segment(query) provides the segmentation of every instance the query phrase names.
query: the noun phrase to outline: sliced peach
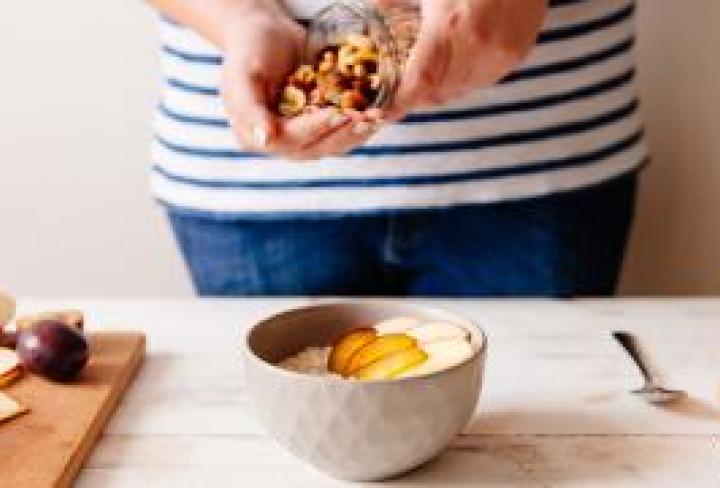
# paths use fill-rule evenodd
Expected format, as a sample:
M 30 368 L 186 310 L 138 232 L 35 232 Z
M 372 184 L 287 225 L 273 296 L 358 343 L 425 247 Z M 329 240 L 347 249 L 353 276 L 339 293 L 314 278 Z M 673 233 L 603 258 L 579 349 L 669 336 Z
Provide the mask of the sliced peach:
M 374 340 L 377 336 L 376 330 L 369 328 L 360 328 L 351 330 L 342 335 L 335 343 L 329 356 L 328 361 L 328 370 L 335 373 L 342 374 L 349 358 L 357 351 Z
M 422 350 L 415 347 L 398 351 L 390 354 L 356 371 L 352 376 L 358 379 L 365 380 L 384 380 L 394 378 L 405 371 L 421 364 L 428 359 L 428 355 Z
M 451 368 L 463 362 L 472 357 L 474 350 L 471 344 L 465 339 L 457 339 L 441 340 L 420 345 L 428 356 L 427 360 L 403 371 L 397 375 L 398 378 L 424 376 Z
M 405 334 L 387 334 L 379 336 L 358 350 L 349 358 L 345 367 L 342 371 L 342 375 L 351 375 L 366 366 L 390 354 L 415 347 L 417 343 L 415 339 Z

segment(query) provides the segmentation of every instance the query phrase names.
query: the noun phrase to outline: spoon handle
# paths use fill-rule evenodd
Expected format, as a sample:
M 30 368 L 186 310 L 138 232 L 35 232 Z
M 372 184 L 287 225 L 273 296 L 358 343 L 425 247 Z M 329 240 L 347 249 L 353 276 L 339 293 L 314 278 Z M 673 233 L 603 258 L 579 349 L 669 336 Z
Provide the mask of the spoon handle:
M 643 377 L 648 384 L 654 384 L 654 377 L 637 338 L 631 333 L 624 331 L 614 331 L 612 334 L 614 339 L 622 346 L 633 360 L 642 374 Z

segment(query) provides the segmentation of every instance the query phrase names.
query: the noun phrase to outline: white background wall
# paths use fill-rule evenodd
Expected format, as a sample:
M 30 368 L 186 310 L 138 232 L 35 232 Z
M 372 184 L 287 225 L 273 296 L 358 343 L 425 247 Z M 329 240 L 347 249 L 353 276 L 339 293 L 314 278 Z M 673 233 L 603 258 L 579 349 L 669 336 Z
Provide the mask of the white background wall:
M 28 0 L 6 5 L 0 18 L 0 80 L 0 287 L 24 295 L 185 295 L 191 291 L 163 218 L 149 198 L 146 180 L 146 146 L 157 78 L 152 18 L 141 2 L 79 0 L 71 3 Z M 720 2 L 716 0 L 640 0 L 640 65 L 649 130 L 654 144 L 655 163 L 645 176 L 637 226 L 624 279 L 624 292 L 644 294 L 719 294 L 720 288 L 720 49 Z

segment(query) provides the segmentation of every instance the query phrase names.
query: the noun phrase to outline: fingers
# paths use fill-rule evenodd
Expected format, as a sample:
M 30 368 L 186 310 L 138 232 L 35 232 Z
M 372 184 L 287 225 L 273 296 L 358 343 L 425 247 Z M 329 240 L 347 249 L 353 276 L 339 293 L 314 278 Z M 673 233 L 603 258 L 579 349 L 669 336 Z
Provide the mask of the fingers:
M 227 69 L 224 74 L 225 78 L 222 84 L 222 94 L 232 128 L 244 147 L 258 151 L 263 151 L 279 135 L 279 124 L 278 117 L 269 109 L 271 96 L 270 82 L 262 75 L 257 73 L 244 76 Z
M 355 113 L 350 114 L 351 121 L 347 124 L 326 136 L 313 145 L 307 148 L 307 153 L 303 156 L 307 159 L 317 159 L 322 157 L 342 155 L 361 145 L 375 133 L 380 124 L 380 120 L 372 113 Z
M 267 146 L 267 150 L 273 153 L 289 159 L 312 159 L 317 152 L 314 148 L 322 140 L 349 125 L 352 121 L 351 115 L 343 114 L 333 109 L 321 109 L 313 112 L 288 119 L 283 119 L 279 136 Z

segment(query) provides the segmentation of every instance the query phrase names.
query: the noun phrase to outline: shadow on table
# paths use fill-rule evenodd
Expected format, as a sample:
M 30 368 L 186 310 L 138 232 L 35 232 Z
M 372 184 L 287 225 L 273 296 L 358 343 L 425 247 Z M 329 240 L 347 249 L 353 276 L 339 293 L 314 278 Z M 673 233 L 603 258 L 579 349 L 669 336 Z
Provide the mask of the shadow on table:
M 642 471 L 658 472 L 669 463 L 683 461 L 673 456 L 672 440 L 645 436 L 622 436 L 619 429 L 608 419 L 600 416 L 569 411 L 545 412 L 514 412 L 488 412 L 475 419 L 469 430 L 472 434 L 460 435 L 442 455 L 424 466 L 404 476 L 385 483 L 392 487 L 419 486 L 451 487 L 456 486 L 497 486 L 552 485 L 570 482 L 600 483 L 634 478 Z M 483 426 L 509 426 L 514 424 L 531 425 L 587 425 L 589 434 L 483 434 Z

